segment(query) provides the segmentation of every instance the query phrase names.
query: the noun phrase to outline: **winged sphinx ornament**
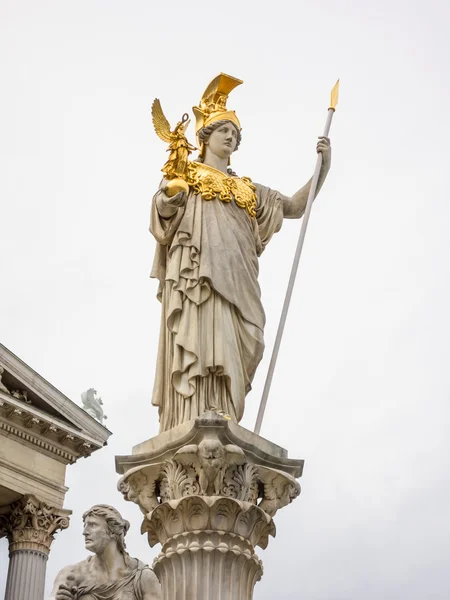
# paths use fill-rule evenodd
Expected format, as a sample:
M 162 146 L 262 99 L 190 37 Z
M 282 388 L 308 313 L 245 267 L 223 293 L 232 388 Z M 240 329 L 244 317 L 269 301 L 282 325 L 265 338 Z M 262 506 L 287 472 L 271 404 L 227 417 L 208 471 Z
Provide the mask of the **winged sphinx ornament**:
M 161 140 L 169 144 L 168 151 L 170 152 L 169 157 L 162 170 L 167 180 L 182 179 L 185 183 L 188 175 L 187 167 L 189 154 L 197 149 L 197 148 L 189 143 L 186 137 L 185 133 L 190 121 L 188 114 L 185 113 L 172 131 L 169 123 L 163 112 L 159 99 L 155 99 L 152 105 L 152 118 L 155 131 Z M 183 190 L 187 191 L 185 187 L 180 181 L 180 185 Z

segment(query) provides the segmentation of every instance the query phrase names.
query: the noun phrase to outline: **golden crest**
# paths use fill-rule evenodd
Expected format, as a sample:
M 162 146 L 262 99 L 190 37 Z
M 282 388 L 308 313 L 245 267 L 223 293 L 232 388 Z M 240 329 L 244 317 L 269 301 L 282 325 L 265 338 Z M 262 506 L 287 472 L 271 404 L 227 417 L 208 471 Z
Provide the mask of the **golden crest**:
M 193 111 L 196 119 L 196 135 L 203 128 L 218 120 L 228 120 L 234 123 L 240 131 L 241 128 L 239 120 L 235 112 L 227 109 L 226 105 L 229 94 L 236 87 L 242 84 L 243 81 L 232 76 L 221 73 L 211 81 L 205 90 L 198 106 L 193 107 Z

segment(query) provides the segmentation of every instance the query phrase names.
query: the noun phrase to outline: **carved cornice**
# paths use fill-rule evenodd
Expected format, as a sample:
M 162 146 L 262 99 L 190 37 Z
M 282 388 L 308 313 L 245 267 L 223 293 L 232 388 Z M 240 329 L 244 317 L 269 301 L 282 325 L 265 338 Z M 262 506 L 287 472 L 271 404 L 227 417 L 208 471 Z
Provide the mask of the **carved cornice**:
M 50 406 L 66 418 L 82 431 L 82 435 L 86 438 L 91 438 L 93 442 L 94 450 L 104 445 L 111 434 L 109 430 L 94 419 L 42 377 L 7 348 L 0 343 L 0 363 L 16 380 L 33 393 L 41 398 Z
M 160 462 L 171 459 L 176 451 L 182 447 L 194 444 L 198 445 L 211 432 L 225 446 L 231 444 L 242 449 L 249 462 L 285 472 L 295 478 L 301 477 L 304 461 L 288 458 L 286 450 L 231 421 L 227 420 L 213 412 L 207 412 L 199 418 L 182 424 L 134 447 L 132 455 L 124 456 L 116 456 L 116 469 L 119 474 L 125 474 L 144 466 L 154 463 L 156 459 Z
M 70 511 L 52 507 L 38 500 L 35 496 L 27 495 L 8 507 L 1 509 L 0 520 L 0 536 L 8 536 L 10 553 L 22 550 L 29 550 L 41 552 L 48 555 L 56 531 L 68 528 Z
M 103 447 L 89 437 L 39 410 L 5 393 L 0 391 L 0 436 L 1 430 L 16 437 L 21 441 L 38 448 L 61 462 L 73 464 L 80 456 L 88 457 L 93 451 Z

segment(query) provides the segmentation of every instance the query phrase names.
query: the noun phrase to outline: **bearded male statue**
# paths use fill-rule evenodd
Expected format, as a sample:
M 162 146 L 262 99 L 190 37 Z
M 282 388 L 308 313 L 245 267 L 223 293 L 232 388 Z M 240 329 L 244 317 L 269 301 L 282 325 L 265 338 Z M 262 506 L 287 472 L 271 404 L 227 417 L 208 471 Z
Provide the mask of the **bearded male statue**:
M 153 571 L 137 559 L 131 558 L 125 549 L 125 537 L 130 525 L 113 506 L 99 504 L 94 506 L 83 514 L 85 545 L 86 549 L 94 553 L 85 560 L 62 569 L 56 578 L 50 600 L 162 600 L 162 594 L 159 582 Z

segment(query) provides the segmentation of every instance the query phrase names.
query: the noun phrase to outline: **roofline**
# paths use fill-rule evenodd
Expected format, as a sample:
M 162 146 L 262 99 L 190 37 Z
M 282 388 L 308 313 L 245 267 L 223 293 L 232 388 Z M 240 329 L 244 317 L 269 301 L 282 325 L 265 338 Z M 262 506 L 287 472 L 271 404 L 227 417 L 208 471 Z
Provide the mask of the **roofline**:
M 23 383 L 38 390 L 41 395 L 57 410 L 71 418 L 83 428 L 98 438 L 104 445 L 112 432 L 96 420 L 83 409 L 65 395 L 6 347 L 0 343 L 0 361 L 4 362 L 8 369 L 13 371 L 13 375 L 24 380 Z M 27 377 L 27 374 L 31 374 L 31 378 Z M 16 372 L 19 371 L 20 375 Z

